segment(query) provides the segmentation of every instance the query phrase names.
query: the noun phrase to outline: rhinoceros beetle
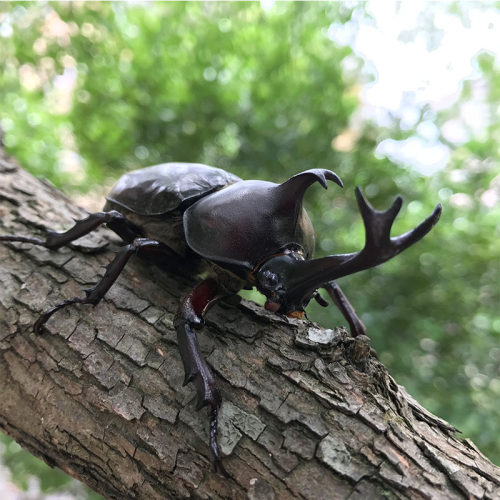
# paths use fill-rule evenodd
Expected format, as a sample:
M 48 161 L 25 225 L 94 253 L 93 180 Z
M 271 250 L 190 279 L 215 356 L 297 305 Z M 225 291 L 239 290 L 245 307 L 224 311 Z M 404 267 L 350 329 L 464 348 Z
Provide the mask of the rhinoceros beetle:
M 301 317 L 310 300 L 314 299 L 323 306 L 329 305 L 318 293 L 318 288 L 325 289 L 348 323 L 353 337 L 365 333 L 365 327 L 334 280 L 381 264 L 415 243 L 428 233 L 440 217 L 441 206 L 437 205 L 431 215 L 414 229 L 397 237 L 390 238 L 391 227 L 402 205 L 402 198 L 398 196 L 390 208 L 383 212 L 374 210 L 357 187 L 356 196 L 366 231 L 365 245 L 361 251 L 313 259 L 315 237 L 312 224 L 301 203 L 307 187 L 317 181 L 326 189 L 328 180 L 342 187 L 341 179 L 330 170 L 313 169 L 297 174 L 281 184 L 257 180 L 243 180 L 223 170 L 201 164 L 167 163 L 130 172 L 120 178 L 109 194 L 103 210 L 77 222 L 71 229 L 61 233 L 49 231 L 45 239 L 22 236 L 0 236 L 0 241 L 27 242 L 55 250 L 89 233 L 104 223 L 126 243 L 107 267 L 103 277 L 94 287 L 85 290 L 85 295 L 65 300 L 44 312 L 34 324 L 34 331 L 40 333 L 44 324 L 58 310 L 74 303 L 97 305 L 117 278 L 131 256 L 137 254 L 165 263 L 173 270 L 196 275 L 210 270 L 210 277 L 203 280 L 182 299 L 174 320 L 180 352 L 185 372 L 184 385 L 193 381 L 197 394 L 199 407 L 208 406 L 210 417 L 209 442 L 216 470 L 224 474 L 217 438 L 217 415 L 221 399 L 212 374 L 201 353 L 195 331 L 203 326 L 203 314 L 215 301 L 233 294 L 244 288 L 256 287 L 266 298 L 265 308 L 277 314 Z

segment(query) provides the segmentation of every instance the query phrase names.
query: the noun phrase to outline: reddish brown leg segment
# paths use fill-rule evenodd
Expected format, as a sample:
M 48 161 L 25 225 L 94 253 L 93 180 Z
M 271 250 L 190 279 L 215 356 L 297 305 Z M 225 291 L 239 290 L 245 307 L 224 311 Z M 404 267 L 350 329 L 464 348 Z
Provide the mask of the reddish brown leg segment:
M 221 397 L 212 374 L 201 353 L 195 330 L 203 327 L 203 314 L 209 304 L 221 297 L 221 290 L 214 280 L 209 279 L 200 283 L 188 294 L 182 300 L 179 308 L 174 319 L 174 324 L 177 333 L 178 345 L 185 371 L 184 385 L 190 382 L 194 384 L 197 394 L 197 409 L 209 405 L 210 421 L 209 442 L 214 462 L 215 470 L 222 474 L 227 475 L 221 461 L 221 455 L 217 440 L 217 425 L 218 409 L 221 403 Z

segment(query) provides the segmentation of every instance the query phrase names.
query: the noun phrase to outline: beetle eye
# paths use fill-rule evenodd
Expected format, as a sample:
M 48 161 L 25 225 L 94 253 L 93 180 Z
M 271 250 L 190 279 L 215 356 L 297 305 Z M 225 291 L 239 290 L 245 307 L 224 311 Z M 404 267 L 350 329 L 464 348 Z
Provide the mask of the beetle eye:
M 268 270 L 266 270 L 261 274 L 260 279 L 261 284 L 264 288 L 269 289 L 271 290 L 276 288 L 278 284 L 278 278 L 276 274 Z

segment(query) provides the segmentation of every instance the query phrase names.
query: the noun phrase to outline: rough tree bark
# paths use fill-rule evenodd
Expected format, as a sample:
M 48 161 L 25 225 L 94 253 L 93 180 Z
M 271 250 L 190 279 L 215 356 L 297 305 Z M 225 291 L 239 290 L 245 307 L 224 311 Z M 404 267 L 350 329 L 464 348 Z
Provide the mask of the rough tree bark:
M 81 480 L 108 498 L 175 498 L 191 496 L 202 498 L 329 498 L 500 498 L 500 470 L 485 458 L 469 440 L 461 440 L 452 426 L 426 411 L 395 382 L 362 340 L 354 343 L 342 328 L 327 331 L 307 322 L 282 320 L 251 304 L 219 304 L 207 315 L 207 326 L 199 338 L 207 360 L 214 371 L 224 399 L 219 427 L 229 480 L 212 473 L 207 442 L 207 417 L 205 411 L 194 412 L 194 389 L 182 386 L 183 371 L 171 322 L 180 297 L 191 283 L 167 274 L 135 258 L 98 307 L 74 306 L 58 312 L 48 323 L 48 332 L 37 337 L 31 329 L 39 312 L 62 299 L 80 294 L 83 288 L 94 283 L 112 254 L 110 250 L 91 255 L 66 248 L 54 252 L 24 244 L 0 244 L 0 428 L 37 456 Z M 31 177 L 0 151 L 0 234 L 12 233 L 38 235 L 46 228 L 64 229 L 84 213 L 52 187 Z M 92 248 L 112 237 L 104 230 L 82 241 L 82 245 Z

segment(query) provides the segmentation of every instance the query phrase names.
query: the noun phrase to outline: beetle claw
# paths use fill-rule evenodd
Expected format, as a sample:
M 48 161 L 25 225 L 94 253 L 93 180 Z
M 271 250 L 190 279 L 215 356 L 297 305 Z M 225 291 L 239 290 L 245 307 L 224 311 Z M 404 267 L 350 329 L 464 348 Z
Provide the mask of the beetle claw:
M 38 319 L 35 322 L 33 326 L 33 330 L 36 334 L 40 335 L 44 333 L 46 320 L 43 315 L 40 315 Z
M 227 479 L 231 477 L 230 476 L 223 465 L 221 458 L 217 458 L 213 460 L 213 464 L 214 472 L 221 475 L 222 476 Z
M 189 383 L 195 378 L 196 374 L 197 373 L 192 372 L 190 373 L 186 373 L 184 379 L 183 384 L 181 385 L 185 386 Z

